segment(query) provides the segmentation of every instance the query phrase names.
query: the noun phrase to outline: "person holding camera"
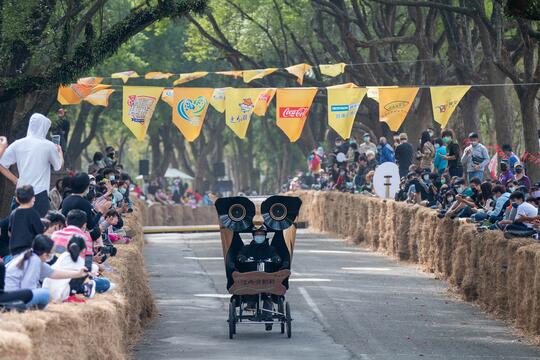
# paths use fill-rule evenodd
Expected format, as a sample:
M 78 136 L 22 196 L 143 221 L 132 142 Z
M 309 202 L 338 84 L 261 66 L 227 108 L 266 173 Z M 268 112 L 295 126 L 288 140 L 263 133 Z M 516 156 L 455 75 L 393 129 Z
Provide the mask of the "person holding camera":
M 18 187 L 29 185 L 33 187 L 35 194 L 35 202 L 33 207 L 37 210 L 40 216 L 44 217 L 50 208 L 50 204 L 48 194 L 51 178 L 51 166 L 56 172 L 62 168 L 64 161 L 63 153 L 61 147 L 46 139 L 47 134 L 51 126 L 51 121 L 42 114 L 36 113 L 31 116 L 28 127 L 27 136 L 14 142 L 8 146 L 0 159 L 0 172 L 13 183 Z M 9 168 L 16 163 L 18 169 L 19 177 L 12 173 Z M 18 207 L 14 201 L 12 208 Z M 0 142 L 1 147 L 6 144 Z

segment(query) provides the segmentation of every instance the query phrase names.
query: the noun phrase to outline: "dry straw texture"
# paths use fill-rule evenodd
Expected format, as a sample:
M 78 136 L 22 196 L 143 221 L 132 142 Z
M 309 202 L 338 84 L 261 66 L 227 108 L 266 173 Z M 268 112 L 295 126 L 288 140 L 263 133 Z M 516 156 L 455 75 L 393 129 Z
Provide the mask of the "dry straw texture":
M 373 249 L 398 258 L 420 264 L 426 270 L 448 280 L 451 286 L 467 301 L 475 301 L 486 310 L 512 322 L 518 328 L 531 335 L 540 335 L 540 245 L 529 239 L 518 239 L 506 240 L 500 231 L 477 232 L 474 225 L 460 223 L 454 220 L 437 218 L 435 211 L 420 206 L 357 195 L 329 192 L 300 191 L 290 194 L 301 197 L 303 204 L 299 221 L 308 221 L 310 229 L 321 232 L 329 232 L 348 238 L 357 243 L 362 243 Z
M 156 308 L 144 268 L 142 252 L 144 244 L 142 228 L 143 215 L 138 206 L 133 213 L 126 216 L 125 223 L 134 240 L 128 245 L 118 245 L 118 255 L 110 261 L 115 273 L 106 275 L 119 287 L 111 293 L 100 294 L 84 303 L 51 304 L 45 311 L 30 311 L 23 313 L 0 313 L 0 359 L 124 359 L 129 357 L 130 350 L 141 335 L 143 327 L 155 314 Z
M 144 214 L 146 221 L 145 225 L 152 226 L 172 226 L 195 225 L 205 225 L 216 224 L 217 222 L 216 212 L 214 206 L 205 206 L 196 208 L 192 208 L 187 206 L 153 204 L 152 206 L 143 208 Z

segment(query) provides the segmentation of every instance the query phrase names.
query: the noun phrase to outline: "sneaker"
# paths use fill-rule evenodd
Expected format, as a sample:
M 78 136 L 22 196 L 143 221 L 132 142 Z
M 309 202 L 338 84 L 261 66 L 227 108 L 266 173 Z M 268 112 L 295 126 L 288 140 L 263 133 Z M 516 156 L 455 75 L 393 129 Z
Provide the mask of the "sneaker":
M 115 283 L 111 282 L 110 281 L 110 286 L 108 290 L 106 291 L 111 291 L 115 289 L 116 289 L 117 285 Z
M 267 331 L 271 331 L 273 327 L 273 324 L 265 324 L 265 330 Z
M 84 296 L 88 298 L 92 298 L 95 296 L 96 288 L 95 284 L 96 285 L 94 280 L 91 280 L 83 285 L 84 289 Z

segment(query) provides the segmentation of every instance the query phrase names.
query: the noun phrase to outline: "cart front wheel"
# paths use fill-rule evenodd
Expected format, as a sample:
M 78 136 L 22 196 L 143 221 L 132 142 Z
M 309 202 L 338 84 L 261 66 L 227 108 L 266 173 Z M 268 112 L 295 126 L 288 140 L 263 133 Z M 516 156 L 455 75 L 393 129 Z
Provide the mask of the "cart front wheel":
M 228 320 L 229 330 L 229 339 L 233 339 L 234 335 L 236 332 L 236 316 L 235 303 L 231 302 L 230 304 L 229 302 L 229 316 Z
M 290 310 L 290 306 L 288 302 L 286 302 L 285 305 L 286 326 L 287 337 L 290 338 L 291 338 L 292 334 L 292 320 Z

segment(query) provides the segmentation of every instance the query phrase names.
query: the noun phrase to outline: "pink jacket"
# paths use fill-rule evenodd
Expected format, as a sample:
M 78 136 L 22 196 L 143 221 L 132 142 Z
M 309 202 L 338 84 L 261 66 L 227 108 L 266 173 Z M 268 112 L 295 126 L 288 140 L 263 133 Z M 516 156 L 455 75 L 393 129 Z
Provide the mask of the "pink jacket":
M 74 236 L 78 236 L 84 239 L 86 244 L 86 251 L 85 255 L 93 255 L 93 242 L 91 237 L 89 233 L 84 231 L 79 228 L 75 226 L 67 226 L 66 228 L 54 232 L 51 237 L 54 242 L 56 247 L 65 249 L 63 251 L 67 250 L 67 245 L 70 239 Z

